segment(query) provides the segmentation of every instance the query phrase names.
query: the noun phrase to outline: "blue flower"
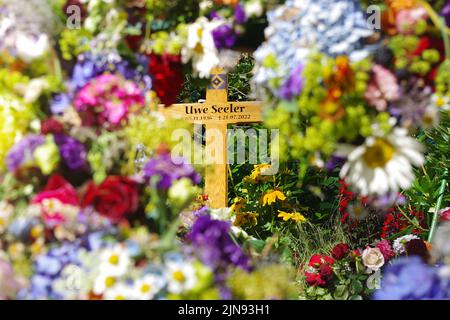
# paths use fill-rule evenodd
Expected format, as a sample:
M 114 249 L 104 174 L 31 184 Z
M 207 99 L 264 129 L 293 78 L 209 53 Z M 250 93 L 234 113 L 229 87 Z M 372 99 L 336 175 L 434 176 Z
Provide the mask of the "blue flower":
M 305 65 L 306 60 L 311 52 L 318 51 L 332 57 L 343 55 L 349 56 L 351 60 L 359 60 L 366 57 L 370 51 L 364 40 L 374 33 L 367 27 L 366 18 L 357 0 L 306 0 L 302 1 L 288 0 L 285 4 L 268 13 L 269 26 L 266 30 L 267 41 L 255 52 L 256 66 L 255 82 L 260 85 L 267 85 L 276 96 L 279 88 L 273 88 L 273 83 L 285 83 L 292 74 L 292 70 L 301 64 Z M 271 64 L 267 65 L 267 57 L 276 58 L 276 67 Z
M 34 270 L 34 274 L 31 280 L 31 285 L 29 295 L 32 299 L 63 299 L 64 297 L 58 292 L 54 290 L 53 283 L 60 278 L 63 268 L 70 264 L 80 265 L 79 254 L 81 247 L 74 243 L 65 243 L 58 247 L 54 248 L 47 252 L 46 254 L 38 256 L 35 261 Z
M 449 282 L 441 279 L 438 275 L 437 269 L 427 265 L 418 257 L 405 257 L 397 260 L 386 269 L 382 282 L 382 288 L 374 293 L 373 299 L 378 300 L 414 300 L 437 299 L 446 299 L 450 298 L 449 293 Z

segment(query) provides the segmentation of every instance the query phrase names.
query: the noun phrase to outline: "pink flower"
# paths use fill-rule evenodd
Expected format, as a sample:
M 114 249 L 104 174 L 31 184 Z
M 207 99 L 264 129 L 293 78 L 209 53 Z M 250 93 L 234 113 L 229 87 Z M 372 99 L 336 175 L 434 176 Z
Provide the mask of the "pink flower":
M 414 34 L 414 29 L 417 23 L 421 20 L 425 20 L 429 17 L 426 11 L 423 7 L 417 7 L 412 9 L 407 9 L 399 11 L 396 16 L 396 25 L 397 31 L 401 34 Z
M 448 208 L 445 208 L 439 211 L 439 215 L 441 222 L 448 221 L 450 221 L 450 207 L 446 207 Z
M 2 257 L 2 252 L 0 252 L 0 300 L 9 299 L 15 299 L 18 292 L 23 286 L 22 281 L 17 278 L 11 265 L 7 260 Z
M 39 193 L 32 199 L 31 203 L 40 206 L 44 222 L 50 227 L 58 226 L 66 221 L 69 214 L 77 214 L 79 210 L 79 199 L 76 191 L 73 186 L 62 177 L 63 176 L 55 175 L 51 177 L 43 191 Z
M 395 76 L 387 69 L 380 65 L 374 65 L 373 70 L 373 76 L 371 80 L 368 85 L 365 95 L 365 97 L 369 103 L 371 105 L 381 112 L 386 110 L 389 102 L 399 99 L 400 95 L 400 88 L 398 84 Z
M 395 255 L 395 254 L 388 240 L 381 240 L 376 244 L 376 248 L 378 248 L 381 252 L 386 262 L 393 258 Z
M 121 77 L 113 74 L 102 74 L 92 80 L 77 93 L 75 100 L 75 108 L 80 113 L 83 120 L 83 124 L 89 126 L 99 125 L 113 128 L 119 126 L 122 122 L 127 120 L 129 114 L 144 107 L 145 103 L 145 98 L 141 90 L 138 85 L 131 81 L 125 80 Z

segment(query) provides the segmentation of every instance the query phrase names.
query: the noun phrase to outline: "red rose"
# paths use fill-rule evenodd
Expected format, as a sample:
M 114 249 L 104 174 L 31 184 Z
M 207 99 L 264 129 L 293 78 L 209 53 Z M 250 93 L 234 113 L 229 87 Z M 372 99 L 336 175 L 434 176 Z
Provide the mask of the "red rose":
M 149 58 L 150 60 L 148 70 L 152 77 L 152 88 L 157 94 L 162 103 L 169 106 L 176 102 L 177 97 L 181 91 L 184 83 L 184 79 L 182 70 L 181 55 L 174 55 L 166 54 L 162 55 L 150 54 Z
M 334 260 L 328 256 L 323 256 L 318 254 L 314 254 L 311 258 L 308 265 L 311 271 L 305 271 L 306 282 L 311 286 L 319 286 L 326 287 L 330 282 L 333 278 L 333 272 L 332 265 L 334 264 Z
M 309 266 L 314 267 L 318 267 L 322 262 L 322 256 L 318 254 L 316 254 L 311 257 L 309 262 Z
M 361 254 L 359 250 L 358 249 L 354 249 L 351 253 L 352 258 L 362 257 L 361 256 Z
M 337 260 L 341 260 L 346 257 L 349 250 L 349 246 L 347 244 L 341 243 L 340 243 L 333 248 L 331 252 L 332 257 Z
M 126 215 L 134 213 L 137 210 L 139 197 L 137 183 L 129 178 L 117 176 L 110 176 L 97 187 L 93 182 L 89 185 L 83 202 L 83 206 L 93 206 L 97 212 L 115 222 L 120 222 Z
M 327 264 L 322 264 L 320 267 L 320 276 L 322 280 L 326 283 L 330 282 L 332 280 L 333 276 L 333 269 Z
M 321 286 L 325 285 L 325 282 L 322 280 L 320 275 L 316 273 L 309 272 L 305 272 L 306 280 L 307 284 L 310 286 Z

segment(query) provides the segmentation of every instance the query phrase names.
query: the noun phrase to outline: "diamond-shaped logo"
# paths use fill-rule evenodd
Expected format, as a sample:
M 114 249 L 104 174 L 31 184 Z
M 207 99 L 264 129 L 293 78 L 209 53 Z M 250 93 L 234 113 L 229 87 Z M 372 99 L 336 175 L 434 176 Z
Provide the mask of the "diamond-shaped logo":
M 226 75 L 222 75 L 221 74 L 217 75 L 214 75 L 213 79 L 212 77 L 210 88 L 213 89 L 225 89 L 226 83 Z

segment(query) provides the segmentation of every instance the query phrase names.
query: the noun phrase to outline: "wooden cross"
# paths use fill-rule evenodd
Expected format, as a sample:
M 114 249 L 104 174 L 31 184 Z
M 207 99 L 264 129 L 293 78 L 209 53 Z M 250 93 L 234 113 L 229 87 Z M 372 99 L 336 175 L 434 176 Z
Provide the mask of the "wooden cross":
M 228 82 L 227 75 L 222 68 L 215 68 L 212 72 L 211 82 L 207 89 L 206 96 L 206 101 L 201 103 L 179 104 L 175 104 L 167 108 L 161 107 L 160 110 L 165 116 L 182 118 L 190 123 L 199 124 L 204 124 L 206 131 L 206 154 L 214 155 L 214 163 L 206 168 L 205 183 L 205 193 L 209 196 L 210 206 L 212 209 L 227 207 L 228 203 L 228 175 L 227 152 L 227 128 L 228 124 L 251 123 L 262 122 L 262 114 L 261 103 L 256 101 L 250 102 L 228 102 Z M 212 152 L 217 149 L 221 150 L 218 155 Z

